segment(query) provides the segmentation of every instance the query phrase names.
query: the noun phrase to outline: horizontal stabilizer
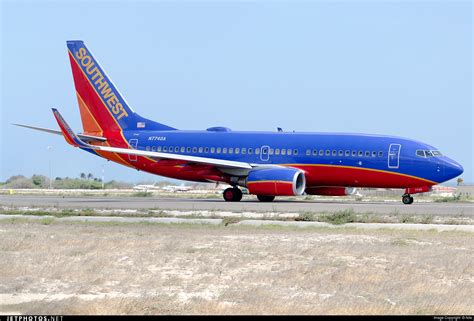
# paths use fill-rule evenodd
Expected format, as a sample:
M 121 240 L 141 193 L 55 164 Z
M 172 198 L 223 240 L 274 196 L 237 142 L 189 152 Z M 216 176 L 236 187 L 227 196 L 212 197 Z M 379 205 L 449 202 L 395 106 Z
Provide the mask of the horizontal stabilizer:
M 51 129 L 21 124 L 13 124 L 13 125 L 17 126 L 36 130 L 46 132 L 51 134 L 62 135 L 62 132 L 58 130 Z M 91 141 L 104 142 L 108 140 L 105 137 L 82 134 L 77 134 L 77 135 L 81 140 L 86 141 Z

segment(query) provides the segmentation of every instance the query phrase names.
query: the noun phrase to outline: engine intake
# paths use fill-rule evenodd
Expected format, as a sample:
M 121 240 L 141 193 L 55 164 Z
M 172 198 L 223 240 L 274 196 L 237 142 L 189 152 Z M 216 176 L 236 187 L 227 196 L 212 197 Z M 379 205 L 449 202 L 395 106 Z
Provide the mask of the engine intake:
M 271 168 L 269 169 L 263 169 L 250 171 L 248 175 L 246 184 L 250 194 L 259 195 L 286 196 L 302 195 L 304 193 L 306 186 L 306 181 L 304 173 L 300 170 L 292 168 Z

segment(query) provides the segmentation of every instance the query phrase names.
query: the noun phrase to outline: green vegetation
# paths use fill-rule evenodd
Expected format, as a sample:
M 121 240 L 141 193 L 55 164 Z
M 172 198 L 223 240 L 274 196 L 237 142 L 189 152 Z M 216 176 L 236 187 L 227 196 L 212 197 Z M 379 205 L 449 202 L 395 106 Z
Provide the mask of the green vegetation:
M 46 189 L 51 187 L 54 189 L 89 189 L 93 190 L 102 189 L 102 185 L 108 189 L 117 189 L 130 188 L 133 186 L 128 183 L 119 182 L 112 180 L 103 184 L 101 179 L 94 177 L 90 172 L 89 174 L 81 173 L 78 178 L 71 178 L 67 177 L 65 178 L 57 177 L 50 183 L 49 178 L 43 175 L 33 175 L 29 178 L 22 175 L 15 175 L 9 178 L 6 182 L 1 184 L 3 188 L 10 189 Z
M 324 214 L 320 217 L 321 221 L 337 225 L 355 222 L 357 221 L 356 216 L 354 211 L 351 207 L 350 209 L 348 209 L 329 214 Z
M 150 197 L 154 194 L 151 192 L 143 191 L 140 191 L 136 192 L 132 194 L 131 195 L 131 196 L 136 197 Z

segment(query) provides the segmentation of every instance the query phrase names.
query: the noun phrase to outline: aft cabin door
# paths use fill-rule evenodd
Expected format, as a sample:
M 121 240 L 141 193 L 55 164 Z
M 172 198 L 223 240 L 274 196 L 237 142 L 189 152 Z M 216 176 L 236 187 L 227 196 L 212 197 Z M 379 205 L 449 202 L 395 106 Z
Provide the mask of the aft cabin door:
M 400 144 L 391 144 L 389 148 L 388 155 L 388 168 L 392 168 L 397 169 L 399 168 L 399 162 L 401 146 Z
M 130 139 L 129 141 L 129 145 L 132 147 L 130 148 L 137 149 L 138 139 Z M 134 162 L 137 161 L 137 155 L 128 155 L 129 159 L 129 160 Z

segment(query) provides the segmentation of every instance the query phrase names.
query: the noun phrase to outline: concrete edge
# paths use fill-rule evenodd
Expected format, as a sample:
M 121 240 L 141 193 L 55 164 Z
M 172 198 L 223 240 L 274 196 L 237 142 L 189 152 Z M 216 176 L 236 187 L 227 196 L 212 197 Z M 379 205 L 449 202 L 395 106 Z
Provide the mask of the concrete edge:
M 243 220 L 231 225 L 244 226 L 269 226 L 273 225 L 287 227 L 310 228 L 310 227 L 339 228 L 377 229 L 419 230 L 453 231 L 474 232 L 474 225 L 452 225 L 430 224 L 374 223 L 351 223 L 336 225 L 323 222 L 308 222 L 288 221 L 266 220 Z M 132 223 L 143 223 L 141 222 L 168 224 L 199 224 L 218 225 L 223 223 L 223 219 L 197 219 L 175 218 L 158 218 L 154 217 L 150 218 L 144 217 L 114 217 L 92 216 L 80 216 L 58 217 L 52 216 L 18 215 L 0 214 L 0 220 L 4 220 L 17 218 L 34 220 L 49 219 L 61 222 L 109 222 Z

